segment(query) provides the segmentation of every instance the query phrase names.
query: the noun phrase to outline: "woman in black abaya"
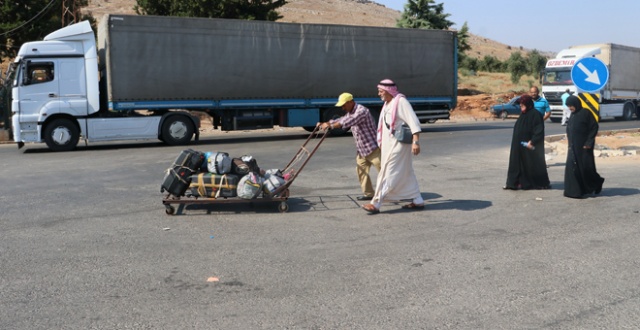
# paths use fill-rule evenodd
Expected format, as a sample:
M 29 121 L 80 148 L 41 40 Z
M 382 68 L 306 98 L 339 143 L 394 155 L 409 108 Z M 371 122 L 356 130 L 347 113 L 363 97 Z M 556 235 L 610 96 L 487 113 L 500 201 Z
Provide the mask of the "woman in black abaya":
M 566 105 L 571 111 L 571 116 L 567 125 L 567 130 L 568 148 L 564 182 L 564 196 L 574 198 L 582 198 L 584 195 L 593 193 L 598 194 L 601 192 L 604 180 L 597 172 L 594 158 L 593 149 L 599 126 L 593 114 L 587 109 L 583 109 L 580 99 L 575 96 L 569 96 L 566 101 Z
M 515 124 L 512 138 L 507 180 L 503 189 L 550 189 L 550 185 L 545 158 L 544 149 L 544 123 L 542 115 L 535 109 L 532 98 L 528 95 L 524 95 L 519 98 L 521 113 Z

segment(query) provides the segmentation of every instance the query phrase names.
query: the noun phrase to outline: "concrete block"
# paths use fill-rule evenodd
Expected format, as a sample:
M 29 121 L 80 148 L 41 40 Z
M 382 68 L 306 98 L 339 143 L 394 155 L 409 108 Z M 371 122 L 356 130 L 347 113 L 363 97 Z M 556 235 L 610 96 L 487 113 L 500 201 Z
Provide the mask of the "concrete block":
M 11 141 L 8 130 L 0 129 L 0 142 L 7 142 Z

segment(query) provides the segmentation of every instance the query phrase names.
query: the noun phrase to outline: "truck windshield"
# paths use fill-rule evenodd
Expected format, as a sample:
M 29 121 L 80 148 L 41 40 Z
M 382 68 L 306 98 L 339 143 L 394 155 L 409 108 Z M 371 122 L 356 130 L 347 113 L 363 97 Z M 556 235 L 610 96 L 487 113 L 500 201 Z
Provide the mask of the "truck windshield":
M 571 68 L 564 68 L 562 69 L 545 69 L 543 80 L 543 85 L 572 85 L 571 74 Z

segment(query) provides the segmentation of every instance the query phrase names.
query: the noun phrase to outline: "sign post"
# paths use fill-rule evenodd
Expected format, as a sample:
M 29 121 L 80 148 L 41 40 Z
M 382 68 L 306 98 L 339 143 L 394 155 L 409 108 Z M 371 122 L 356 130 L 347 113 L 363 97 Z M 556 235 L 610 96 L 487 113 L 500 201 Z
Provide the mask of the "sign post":
M 571 71 L 571 78 L 573 83 L 578 89 L 578 95 L 584 108 L 585 108 L 591 111 L 597 121 L 599 121 L 599 109 L 600 111 L 599 102 L 600 96 L 599 91 L 607 84 L 609 77 L 609 72 L 607 66 L 600 59 L 593 57 L 587 57 L 579 60 L 575 63 Z

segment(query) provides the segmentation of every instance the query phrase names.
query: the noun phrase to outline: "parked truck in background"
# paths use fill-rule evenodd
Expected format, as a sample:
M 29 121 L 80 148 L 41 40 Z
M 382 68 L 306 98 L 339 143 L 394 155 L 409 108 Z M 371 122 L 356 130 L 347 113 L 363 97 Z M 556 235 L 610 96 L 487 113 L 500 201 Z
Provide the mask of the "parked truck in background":
M 159 139 L 171 145 L 186 144 L 198 136 L 199 121 L 186 110 L 205 111 L 220 118 L 222 130 L 241 130 L 279 126 L 313 128 L 317 122 L 340 116 L 344 113 L 333 105 L 341 92 L 353 93 L 357 101 L 378 113 L 382 105 L 375 86 L 381 79 L 392 78 L 412 104 L 422 123 L 448 118 L 457 101 L 456 34 L 449 31 L 313 24 L 304 24 L 218 19 L 122 15 L 106 15 L 100 22 L 96 38 L 88 22 L 77 23 L 49 34 L 42 40 L 23 44 L 6 78 L 11 84 L 11 118 L 14 141 L 21 147 L 26 143 L 45 143 L 54 151 L 73 150 L 79 142 L 150 139 Z
M 561 95 L 568 89 L 573 93 L 580 92 L 572 82 L 571 71 L 574 65 L 580 58 L 595 57 L 601 60 L 609 69 L 609 80 L 602 90 L 598 92 L 600 96 L 600 118 L 614 118 L 620 120 L 631 120 L 635 116 L 640 119 L 640 110 L 638 106 L 640 99 L 640 48 L 636 48 L 622 45 L 608 43 L 610 44 L 595 44 L 575 46 L 560 51 L 554 59 L 548 60 L 544 71 L 542 86 L 542 94 L 550 104 L 551 114 L 550 119 L 554 122 L 560 122 L 563 116 Z

